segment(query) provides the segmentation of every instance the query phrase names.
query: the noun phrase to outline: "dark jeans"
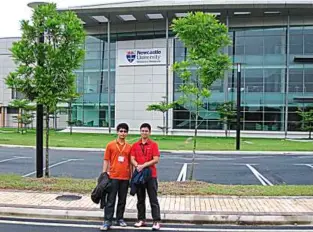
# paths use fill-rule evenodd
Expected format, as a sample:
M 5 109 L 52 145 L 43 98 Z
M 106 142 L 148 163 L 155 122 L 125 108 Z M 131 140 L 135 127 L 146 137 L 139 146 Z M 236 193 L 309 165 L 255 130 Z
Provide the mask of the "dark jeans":
M 112 222 L 114 214 L 115 203 L 116 201 L 116 197 L 118 194 L 118 202 L 117 206 L 116 219 L 118 220 L 123 219 L 124 215 L 127 193 L 128 192 L 129 180 L 124 180 L 112 179 L 112 189 L 107 198 L 107 203 L 104 210 L 104 220 Z
M 157 196 L 158 184 L 157 179 L 155 178 L 151 178 L 145 185 L 139 186 L 137 188 L 137 193 L 136 191 L 137 196 L 137 200 L 138 220 L 145 220 L 146 218 L 146 207 L 145 203 L 146 195 L 146 190 L 147 192 L 149 197 L 152 214 L 153 221 L 157 222 L 161 220 L 160 212 L 160 208 Z

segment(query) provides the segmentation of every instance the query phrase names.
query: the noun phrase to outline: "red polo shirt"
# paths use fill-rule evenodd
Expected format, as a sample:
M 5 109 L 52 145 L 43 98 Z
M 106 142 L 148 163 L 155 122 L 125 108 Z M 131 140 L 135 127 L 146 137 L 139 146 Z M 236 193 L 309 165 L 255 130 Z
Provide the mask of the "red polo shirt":
M 160 156 L 160 151 L 159 151 L 157 143 L 151 140 L 146 140 L 148 141 L 144 144 L 143 145 L 141 138 L 139 141 L 133 144 L 131 151 L 131 156 L 133 156 L 138 164 L 141 165 L 152 160 L 153 158 L 153 156 Z M 157 178 L 157 172 L 156 165 L 151 165 L 150 168 L 152 172 L 152 176 L 153 178 Z

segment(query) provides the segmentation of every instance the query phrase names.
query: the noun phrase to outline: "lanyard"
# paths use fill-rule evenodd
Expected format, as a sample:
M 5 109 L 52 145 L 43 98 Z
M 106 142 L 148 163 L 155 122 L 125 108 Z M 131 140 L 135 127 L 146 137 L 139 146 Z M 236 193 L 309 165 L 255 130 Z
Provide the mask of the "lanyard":
M 122 155 L 123 152 L 126 146 L 126 142 L 125 142 L 123 147 L 121 151 L 118 145 L 118 143 L 116 140 L 116 146 L 120 154 Z
M 141 149 L 145 162 L 147 162 L 147 152 L 146 154 L 147 149 L 145 149 L 146 144 L 142 144 L 142 142 L 140 145 Z

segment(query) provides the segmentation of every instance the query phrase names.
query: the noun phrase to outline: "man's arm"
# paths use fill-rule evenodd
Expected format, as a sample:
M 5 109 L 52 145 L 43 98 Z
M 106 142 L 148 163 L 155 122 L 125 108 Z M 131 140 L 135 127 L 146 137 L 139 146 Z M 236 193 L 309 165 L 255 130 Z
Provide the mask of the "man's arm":
M 103 165 L 103 172 L 108 172 L 110 163 L 109 162 L 111 155 L 111 153 L 108 145 L 107 144 L 105 151 Z
M 103 163 L 103 172 L 108 172 L 109 168 L 109 161 L 108 160 L 104 160 Z
M 159 161 L 159 156 L 153 156 L 153 159 L 152 160 L 145 163 L 141 165 L 137 165 L 136 169 L 140 172 L 142 170 L 147 167 L 149 167 L 153 165 L 158 163 Z
M 152 150 L 153 154 L 153 158 L 152 160 L 147 162 L 142 165 L 138 165 L 137 170 L 140 171 L 147 167 L 149 167 L 158 163 L 159 162 L 160 154 L 158 147 L 158 146 L 159 145 L 155 144 Z
M 131 163 L 134 168 L 135 168 L 139 165 L 138 164 L 134 156 L 131 156 Z
M 158 163 L 159 161 L 159 156 L 153 156 L 153 159 L 151 161 L 147 162 L 144 164 L 143 163 L 144 167 L 149 167 L 153 165 Z

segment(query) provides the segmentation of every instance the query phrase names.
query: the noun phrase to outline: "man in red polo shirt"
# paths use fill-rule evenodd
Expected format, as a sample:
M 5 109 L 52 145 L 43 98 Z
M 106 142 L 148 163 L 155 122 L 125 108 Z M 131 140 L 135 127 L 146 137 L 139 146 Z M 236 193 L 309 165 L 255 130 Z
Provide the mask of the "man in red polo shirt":
M 147 123 L 145 123 L 140 126 L 141 139 L 137 142 L 133 144 L 131 151 L 131 162 L 138 172 L 142 171 L 145 168 L 151 168 L 151 179 L 144 185 L 138 186 L 136 191 L 137 197 L 138 222 L 133 226 L 137 227 L 141 227 L 146 225 L 146 206 L 145 208 L 146 191 L 147 191 L 149 198 L 152 211 L 153 225 L 151 230 L 159 230 L 161 217 L 160 216 L 160 208 L 157 196 L 158 183 L 157 182 L 157 172 L 156 165 L 159 161 L 160 154 L 157 143 L 149 139 L 151 131 L 151 126 Z

